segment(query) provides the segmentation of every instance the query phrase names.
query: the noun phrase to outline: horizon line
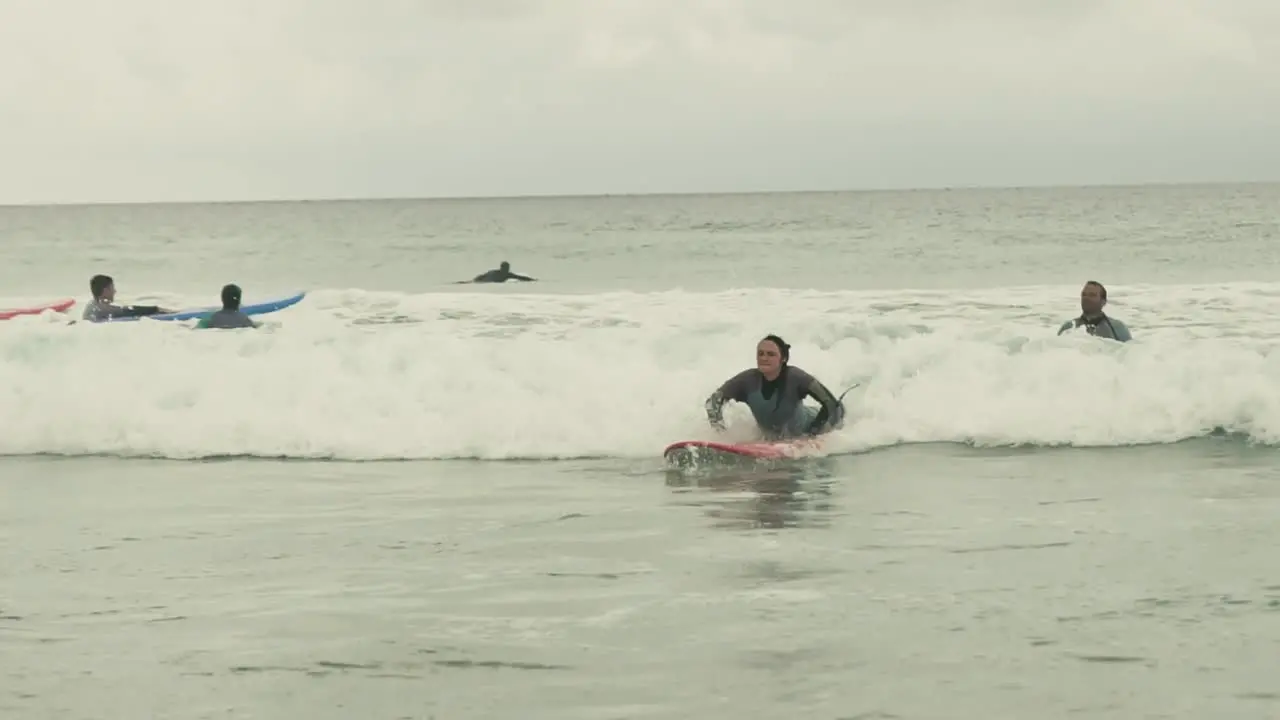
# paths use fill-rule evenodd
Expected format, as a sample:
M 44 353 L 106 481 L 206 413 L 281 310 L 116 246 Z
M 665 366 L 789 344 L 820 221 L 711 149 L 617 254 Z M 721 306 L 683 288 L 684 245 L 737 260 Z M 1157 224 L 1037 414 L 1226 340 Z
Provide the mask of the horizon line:
M 815 195 L 974 191 L 1117 189 L 1159 187 L 1184 187 L 1274 185 L 1280 184 L 1280 180 L 1242 180 L 1238 181 L 1206 180 L 1202 181 L 1167 181 L 1100 183 L 1056 183 L 1008 185 L 992 184 L 846 188 L 840 189 L 802 189 L 626 192 L 568 193 L 563 192 L 483 195 L 442 195 L 295 197 L 185 200 L 110 200 L 55 202 L 0 202 L 0 208 L 48 208 L 167 205 L 230 205 L 382 202 L 475 202 L 525 200 L 588 200 L 640 198 L 722 197 L 773 195 Z

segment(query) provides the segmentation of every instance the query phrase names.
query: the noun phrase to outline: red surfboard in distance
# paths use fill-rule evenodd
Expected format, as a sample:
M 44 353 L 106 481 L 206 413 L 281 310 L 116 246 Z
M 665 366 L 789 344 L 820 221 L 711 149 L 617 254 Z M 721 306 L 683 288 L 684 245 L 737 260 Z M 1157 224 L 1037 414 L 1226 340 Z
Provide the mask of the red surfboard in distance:
M 0 320 L 7 320 L 18 316 L 29 315 L 37 315 L 50 310 L 58 312 L 64 312 L 74 305 L 76 301 L 69 298 L 51 302 L 41 305 L 22 308 L 4 309 L 0 309 Z

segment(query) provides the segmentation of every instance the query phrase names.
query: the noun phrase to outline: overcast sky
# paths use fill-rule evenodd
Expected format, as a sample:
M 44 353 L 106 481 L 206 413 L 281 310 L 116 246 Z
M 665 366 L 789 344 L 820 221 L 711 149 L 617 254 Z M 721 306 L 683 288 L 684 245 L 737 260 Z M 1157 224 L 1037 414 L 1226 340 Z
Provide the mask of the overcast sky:
M 714 191 L 1249 180 L 1280 180 L 1280 0 L 365 0 L 0 0 L 0 203 Z

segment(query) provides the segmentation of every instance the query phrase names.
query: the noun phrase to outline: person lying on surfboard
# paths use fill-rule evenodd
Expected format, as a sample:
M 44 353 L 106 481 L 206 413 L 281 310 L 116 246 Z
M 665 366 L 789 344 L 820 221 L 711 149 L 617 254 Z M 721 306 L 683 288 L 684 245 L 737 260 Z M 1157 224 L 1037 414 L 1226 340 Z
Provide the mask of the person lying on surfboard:
M 708 420 L 714 428 L 724 430 L 722 407 L 730 400 L 746 403 L 763 435 L 772 440 L 818 435 L 842 427 L 844 415 L 844 405 L 819 381 L 806 371 L 789 365 L 790 346 L 776 335 L 768 335 L 757 344 L 757 368 L 746 370 L 730 378 L 707 399 L 705 404 Z M 802 404 L 806 395 L 820 402 L 821 410 Z
M 504 283 L 511 279 L 529 282 L 535 281 L 535 278 L 514 273 L 510 271 L 510 264 L 506 261 L 502 261 L 498 269 L 490 270 L 477 276 L 470 281 L 462 281 L 473 283 Z
M 113 304 L 115 296 L 115 288 L 113 279 L 109 276 L 100 274 L 92 276 L 90 284 L 92 299 L 86 306 L 81 319 L 93 322 L 99 322 L 118 317 L 140 317 L 158 314 L 167 314 L 175 311 L 155 306 L 120 306 Z

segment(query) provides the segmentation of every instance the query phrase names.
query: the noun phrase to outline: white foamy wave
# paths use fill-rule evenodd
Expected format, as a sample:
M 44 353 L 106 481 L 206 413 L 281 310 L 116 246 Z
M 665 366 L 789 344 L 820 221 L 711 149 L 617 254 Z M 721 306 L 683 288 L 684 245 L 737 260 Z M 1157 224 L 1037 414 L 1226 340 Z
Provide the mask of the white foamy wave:
M 0 321 L 0 454 L 100 454 L 186 458 L 233 455 L 354 459 L 657 457 L 665 443 L 709 436 L 701 403 L 721 381 L 754 363 L 754 344 L 764 333 L 779 333 L 793 345 L 793 361 L 837 390 L 861 382 L 847 398 L 852 421 L 827 444 L 830 452 L 851 452 L 900 443 L 939 442 L 1096 446 L 1175 442 L 1223 428 L 1269 444 L 1280 439 L 1280 359 L 1276 355 L 1280 286 L 1240 284 L 1202 288 L 1161 286 L 1113 291 L 1112 314 L 1128 323 L 1136 341 L 1125 345 L 1072 334 L 1055 337 L 1058 326 L 1075 313 L 1077 287 L 1004 289 L 979 293 L 837 293 L 762 291 L 555 296 L 503 293 L 379 294 L 355 290 L 315 292 L 300 306 L 265 318 L 271 326 L 256 332 L 193 331 L 177 323 L 69 324 L 59 315 Z M 728 418 L 743 425 L 749 416 L 735 405 Z

